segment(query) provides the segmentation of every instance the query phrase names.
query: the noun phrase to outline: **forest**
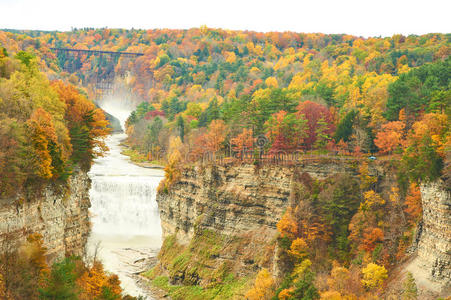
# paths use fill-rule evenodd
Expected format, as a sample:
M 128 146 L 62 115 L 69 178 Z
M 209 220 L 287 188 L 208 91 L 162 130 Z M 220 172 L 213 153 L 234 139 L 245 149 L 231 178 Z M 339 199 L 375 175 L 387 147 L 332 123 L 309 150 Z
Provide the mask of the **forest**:
M 246 297 L 250 299 L 364 299 L 378 299 L 385 281 L 396 262 L 404 257 L 422 213 L 419 183 L 442 179 L 451 187 L 451 137 L 450 132 L 451 94 L 450 34 L 436 34 L 365 38 L 348 35 L 275 32 L 230 31 L 203 26 L 187 30 L 133 30 L 85 28 L 64 32 L 26 31 L 0 31 L 0 161 L 1 195 L 9 195 L 27 182 L 65 180 L 75 166 L 88 168 L 93 158 L 106 150 L 102 140 L 108 133 L 104 116 L 89 100 L 95 97 L 94 85 L 98 77 L 115 74 L 140 101 L 126 122 L 127 141 L 132 159 L 165 164 L 165 179 L 160 186 L 160 192 L 167 193 L 178 178 L 183 166 L 212 153 L 224 153 L 239 163 L 246 151 L 256 149 L 256 138 L 266 137 L 265 151 L 269 153 L 295 153 L 356 158 L 359 181 L 343 177 L 320 183 L 307 177 L 301 179 L 296 195 L 299 204 L 286 212 L 277 224 L 279 235 L 277 243 L 281 247 L 287 267 L 286 277 L 277 287 L 267 269 L 261 269 Z M 368 174 L 369 157 L 390 164 L 398 184 L 385 199 L 375 187 L 374 178 Z M 52 52 L 52 47 L 135 52 L 144 54 L 133 60 L 117 58 L 113 69 L 104 58 L 87 54 L 69 56 Z M 403 299 L 416 299 L 416 286 L 410 275 L 405 283 Z M 388 223 L 387 210 L 397 214 L 398 229 Z
M 450 60 L 449 34 L 432 34 L 421 36 L 408 36 L 396 35 L 390 38 L 362 38 L 346 35 L 302 34 L 287 32 L 264 33 L 203 28 L 185 30 L 160 30 L 76 29 L 70 32 L 1 32 L 0 39 L 7 49 L 24 49 L 39 57 L 39 64 L 45 68 L 49 76 L 75 66 L 75 74 L 66 74 L 67 79 L 91 88 L 96 77 L 107 72 L 122 74 L 129 72 L 128 84 L 142 101 L 126 122 L 130 145 L 149 160 L 156 149 L 168 153 L 170 146 L 170 138 L 179 136 L 185 152 L 201 155 L 206 151 L 216 151 L 231 145 L 237 153 L 244 148 L 251 148 L 257 135 L 264 134 L 269 140 L 268 149 L 275 151 L 313 151 L 317 153 L 336 151 L 344 153 L 403 154 L 410 165 L 416 163 L 408 159 L 408 154 L 418 148 L 431 149 L 439 161 L 432 164 L 438 168 L 443 164 L 448 133 Z M 50 47 L 137 52 L 145 54 L 133 61 L 119 58 L 113 70 L 108 70 L 105 59 L 86 54 L 74 56 L 52 53 Z M 440 171 L 433 168 L 428 176 L 437 176 Z M 92 97 L 92 88 L 86 91 Z

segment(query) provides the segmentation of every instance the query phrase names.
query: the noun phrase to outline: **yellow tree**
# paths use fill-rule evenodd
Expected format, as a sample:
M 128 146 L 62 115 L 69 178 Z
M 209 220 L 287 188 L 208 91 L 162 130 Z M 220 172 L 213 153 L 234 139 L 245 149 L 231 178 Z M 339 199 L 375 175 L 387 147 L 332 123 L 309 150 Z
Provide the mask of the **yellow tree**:
M 416 142 L 420 142 L 424 136 L 429 135 L 437 149 L 438 153 L 443 157 L 445 154 L 445 147 L 447 140 L 449 129 L 449 123 L 448 118 L 446 114 L 436 113 L 428 113 L 430 114 L 425 114 L 421 120 L 414 123 L 408 139 L 409 144 L 413 144 Z
M 27 122 L 28 132 L 33 145 L 35 159 L 33 159 L 36 165 L 32 166 L 34 173 L 38 176 L 47 179 L 51 178 L 53 175 L 52 156 L 51 158 L 49 142 L 56 142 L 56 134 L 51 115 L 41 108 L 37 108 L 33 113 Z
M 0 273 L 0 299 L 7 299 L 7 300 L 11 298 L 7 297 L 7 293 L 4 280 L 2 275 Z
M 296 238 L 292 243 L 290 247 L 290 250 L 288 250 L 288 253 L 294 257 L 299 260 L 301 260 L 307 257 L 308 255 L 308 248 L 307 244 L 304 239 L 300 238 Z
M 409 222 L 414 225 L 418 220 L 418 219 L 421 215 L 422 212 L 421 195 L 420 189 L 416 183 L 411 183 L 408 190 L 405 201 L 404 205 L 405 205 L 404 211 L 407 213 Z
M 220 148 L 221 145 L 224 141 L 227 134 L 227 128 L 223 120 L 213 120 L 209 126 L 209 129 L 207 133 L 206 140 L 206 146 L 209 151 L 217 152 Z
M 165 178 L 160 184 L 158 188 L 159 190 L 164 189 L 165 191 L 180 177 L 181 171 L 181 167 L 182 157 L 181 150 L 183 145 L 179 136 L 175 137 L 171 136 L 170 143 L 167 158 L 167 163 L 165 167 Z
M 386 270 L 384 266 L 380 266 L 376 264 L 373 263 L 369 263 L 362 271 L 363 275 L 363 279 L 361 281 L 365 288 L 370 289 L 376 289 L 381 287 L 384 281 L 388 276 L 387 270 Z
M 265 84 L 270 88 L 278 88 L 278 83 L 276 78 L 274 77 L 269 77 L 265 80 Z
M 121 294 L 122 290 L 120 287 L 120 282 L 117 275 L 112 275 L 108 276 L 105 272 L 102 264 L 98 262 L 94 262 L 92 267 L 86 270 L 77 280 L 77 284 L 81 289 L 82 299 L 98 299 L 101 295 L 104 289 L 104 288 L 108 287 L 113 295 L 116 296 L 111 299 L 117 299 Z
M 277 228 L 282 237 L 287 237 L 291 239 L 295 239 L 293 238 L 298 234 L 298 230 L 296 221 L 294 218 L 293 213 L 291 207 L 289 207 L 280 220 L 277 224 Z
M 65 103 L 67 108 L 65 115 L 73 147 L 72 160 L 75 162 L 80 162 L 89 166 L 92 159 L 98 156 L 102 156 L 108 149 L 104 141 L 105 137 L 109 134 L 110 130 L 107 128 L 108 122 L 105 118 L 103 111 L 96 108 L 94 104 L 79 93 L 74 86 L 66 84 L 61 81 L 56 81 L 52 83 L 52 88 L 56 91 L 61 101 Z
M 337 262 L 333 261 L 333 267 L 331 271 L 330 276 L 327 280 L 327 281 L 329 288 L 329 292 L 331 292 L 330 296 L 334 294 L 333 292 L 335 292 L 343 295 L 348 293 L 348 285 L 350 278 L 350 272 L 346 267 L 342 266 L 340 266 Z
M 262 269 L 257 275 L 254 285 L 245 295 L 245 298 L 249 300 L 268 300 L 272 298 L 274 294 L 274 280 L 270 273 L 269 273 L 267 269 Z

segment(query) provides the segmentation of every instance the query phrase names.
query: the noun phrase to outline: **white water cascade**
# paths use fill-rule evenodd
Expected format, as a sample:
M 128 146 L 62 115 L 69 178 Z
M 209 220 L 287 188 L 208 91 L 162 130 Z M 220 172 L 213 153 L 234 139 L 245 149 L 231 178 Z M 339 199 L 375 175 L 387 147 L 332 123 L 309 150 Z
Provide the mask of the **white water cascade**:
M 110 150 L 105 156 L 96 159 L 89 173 L 92 183 L 90 192 L 91 204 L 90 212 L 91 214 L 92 230 L 88 245 L 88 252 L 92 255 L 97 251 L 97 257 L 103 262 L 105 269 L 118 275 L 125 293 L 134 296 L 145 296 L 145 292 L 137 286 L 135 274 L 144 270 L 147 262 L 156 255 L 161 245 L 161 228 L 156 199 L 156 189 L 164 174 L 161 169 L 144 168 L 132 164 L 127 157 L 121 154 L 120 141 L 126 138 L 126 134 L 113 134 L 107 138 L 106 143 Z M 121 116 L 120 121 L 124 124 L 125 119 Z M 148 295 L 146 299 L 152 299 Z

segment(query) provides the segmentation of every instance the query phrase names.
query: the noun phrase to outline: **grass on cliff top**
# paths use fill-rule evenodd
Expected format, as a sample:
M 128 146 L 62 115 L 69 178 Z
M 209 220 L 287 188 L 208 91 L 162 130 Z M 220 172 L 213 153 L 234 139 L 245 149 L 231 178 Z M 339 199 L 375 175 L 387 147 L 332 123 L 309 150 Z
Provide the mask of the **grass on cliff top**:
M 235 242 L 226 237 L 209 230 L 197 230 L 189 245 L 184 246 L 177 243 L 175 235 L 167 237 L 164 242 L 159 255 L 160 264 L 164 266 L 165 273 L 158 266 L 143 274 L 145 276 L 151 279 L 153 285 L 168 292 L 172 299 L 234 299 L 242 299 L 245 291 L 249 283 L 249 278 L 238 278 L 230 272 L 231 266 L 231 262 L 226 260 L 222 261 L 218 260 L 220 253 L 226 243 Z M 180 285 L 173 285 L 169 283 L 169 277 L 177 280 Z
M 152 281 L 152 285 L 166 291 L 173 300 L 193 300 L 214 299 L 218 300 L 227 299 L 243 299 L 246 288 L 248 284 L 247 278 L 237 279 L 233 275 L 229 274 L 224 282 L 211 287 L 204 288 L 198 285 L 173 285 L 169 283 L 169 278 L 166 276 L 157 276 Z

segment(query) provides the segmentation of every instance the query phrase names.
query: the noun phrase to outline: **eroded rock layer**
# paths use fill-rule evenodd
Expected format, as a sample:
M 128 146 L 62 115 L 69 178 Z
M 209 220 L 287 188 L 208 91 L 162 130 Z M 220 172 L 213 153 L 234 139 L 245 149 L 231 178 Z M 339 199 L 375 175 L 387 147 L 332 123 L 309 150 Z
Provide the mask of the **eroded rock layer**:
M 26 195 L 19 195 L 13 199 L 0 199 L 0 247 L 4 250 L 17 247 L 30 233 L 38 233 L 42 235 L 48 255 L 50 261 L 61 258 L 68 254 L 81 255 L 85 254 L 85 247 L 90 230 L 90 226 L 88 210 L 90 206 L 89 194 L 90 180 L 87 174 L 81 171 L 76 171 L 70 178 L 67 187 L 55 186 L 49 186 L 43 189 L 28 191 Z
M 421 184 L 421 191 L 423 211 L 423 220 L 422 231 L 418 247 L 418 258 L 423 269 L 427 270 L 432 280 L 440 281 L 445 285 L 451 286 L 451 200 L 450 191 L 448 191 L 442 182 L 438 181 L 433 183 Z

